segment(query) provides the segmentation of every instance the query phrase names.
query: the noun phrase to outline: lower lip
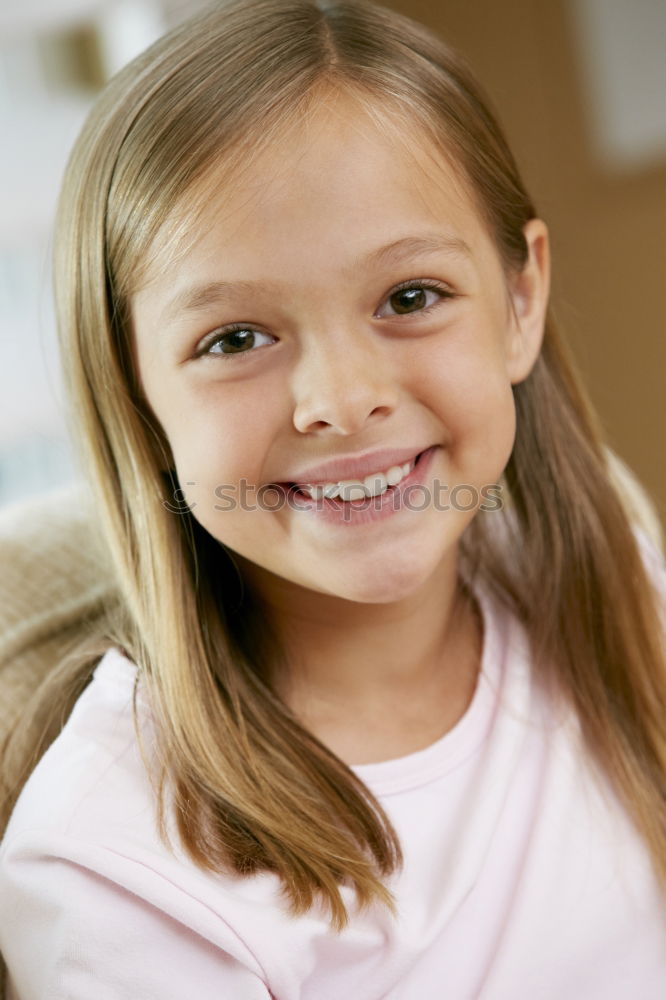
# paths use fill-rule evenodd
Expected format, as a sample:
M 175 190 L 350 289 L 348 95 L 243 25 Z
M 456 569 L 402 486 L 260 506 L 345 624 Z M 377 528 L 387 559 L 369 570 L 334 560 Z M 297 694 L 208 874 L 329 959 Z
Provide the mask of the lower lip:
M 303 493 L 280 484 L 274 487 L 282 496 L 290 508 L 309 514 L 327 522 L 347 526 L 356 526 L 376 522 L 392 517 L 405 508 L 405 501 L 410 499 L 410 493 L 417 509 L 423 505 L 423 496 L 420 491 L 414 492 L 414 485 L 425 485 L 424 480 L 432 463 L 434 453 L 438 450 L 438 446 L 433 446 L 422 453 L 409 475 L 394 487 L 390 487 L 381 495 L 354 501 L 333 500 L 325 498 L 317 500 L 308 497 Z

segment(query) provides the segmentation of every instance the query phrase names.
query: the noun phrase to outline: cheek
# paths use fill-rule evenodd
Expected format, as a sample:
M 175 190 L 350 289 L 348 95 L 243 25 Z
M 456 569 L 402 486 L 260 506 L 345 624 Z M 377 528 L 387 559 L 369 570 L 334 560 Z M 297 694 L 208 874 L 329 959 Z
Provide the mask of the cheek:
M 446 413 L 453 424 L 467 424 L 484 423 L 496 409 L 498 418 L 507 404 L 512 405 L 511 384 L 497 338 L 488 324 L 479 323 L 472 326 L 467 323 L 450 330 L 426 350 L 419 350 L 415 355 L 415 374 L 431 406 Z
M 254 485 L 264 482 L 265 464 L 276 431 L 284 417 L 281 411 L 279 394 L 249 379 L 243 382 L 203 381 L 193 382 L 177 395 L 172 394 L 161 421 L 172 450 L 179 480 L 192 482 L 210 494 L 218 487 L 237 484 L 243 479 Z
M 460 476 L 472 480 L 494 481 L 502 472 L 510 456 L 515 434 L 515 408 L 512 387 L 496 342 L 481 330 L 466 330 L 441 342 L 440 346 L 421 367 L 420 390 L 422 401 L 440 418 L 444 433 L 444 444 L 449 448 L 449 456 Z

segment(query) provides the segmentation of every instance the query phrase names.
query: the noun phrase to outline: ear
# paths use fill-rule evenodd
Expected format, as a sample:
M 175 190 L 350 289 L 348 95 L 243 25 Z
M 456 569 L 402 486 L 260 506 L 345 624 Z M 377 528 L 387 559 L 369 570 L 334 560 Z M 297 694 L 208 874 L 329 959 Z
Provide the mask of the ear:
M 543 221 L 535 218 L 529 221 L 523 228 L 528 250 L 528 258 L 522 271 L 512 274 L 509 279 L 510 306 L 511 310 L 507 343 L 507 369 L 512 384 L 518 384 L 527 378 L 540 353 L 544 332 L 550 285 L 550 257 L 548 229 Z

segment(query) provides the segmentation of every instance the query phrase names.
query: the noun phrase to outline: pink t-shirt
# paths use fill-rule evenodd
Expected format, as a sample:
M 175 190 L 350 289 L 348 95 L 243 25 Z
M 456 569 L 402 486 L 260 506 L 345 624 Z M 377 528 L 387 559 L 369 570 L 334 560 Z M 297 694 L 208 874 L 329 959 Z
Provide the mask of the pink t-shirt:
M 336 936 L 318 907 L 297 920 L 287 916 L 274 875 L 245 878 L 202 872 L 178 850 L 172 854 L 156 834 L 152 791 L 137 746 L 131 713 L 135 666 L 114 650 L 103 658 L 62 733 L 32 775 L 18 803 L 0 852 L 0 948 L 9 966 L 12 997 L 21 1000 L 255 1000 L 620 1000 L 663 1000 L 666 995 L 666 899 L 660 891 L 643 843 L 603 779 L 596 777 L 582 752 L 578 724 L 570 714 L 559 719 L 532 679 L 526 637 L 518 623 L 482 589 L 477 591 L 484 623 L 482 668 L 473 700 L 460 722 L 434 745 L 403 758 L 354 768 L 377 796 L 397 829 L 405 856 L 404 869 L 389 880 L 398 904 L 397 920 L 381 907 L 354 914 L 347 930 Z M 666 571 L 653 549 L 647 556 L 654 575 L 666 595 Z

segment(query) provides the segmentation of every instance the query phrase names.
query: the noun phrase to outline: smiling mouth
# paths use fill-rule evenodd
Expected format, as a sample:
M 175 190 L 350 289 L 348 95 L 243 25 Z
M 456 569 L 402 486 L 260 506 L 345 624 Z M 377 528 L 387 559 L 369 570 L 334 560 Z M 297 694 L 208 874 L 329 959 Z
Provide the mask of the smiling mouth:
M 304 500 L 327 500 L 339 503 L 351 503 L 358 502 L 392 493 L 410 476 L 426 451 L 417 454 L 412 459 L 400 466 L 393 466 L 386 470 L 374 472 L 362 480 L 358 479 L 312 485 L 304 483 L 288 482 L 277 483 L 276 486 L 288 492 L 292 492 Z

